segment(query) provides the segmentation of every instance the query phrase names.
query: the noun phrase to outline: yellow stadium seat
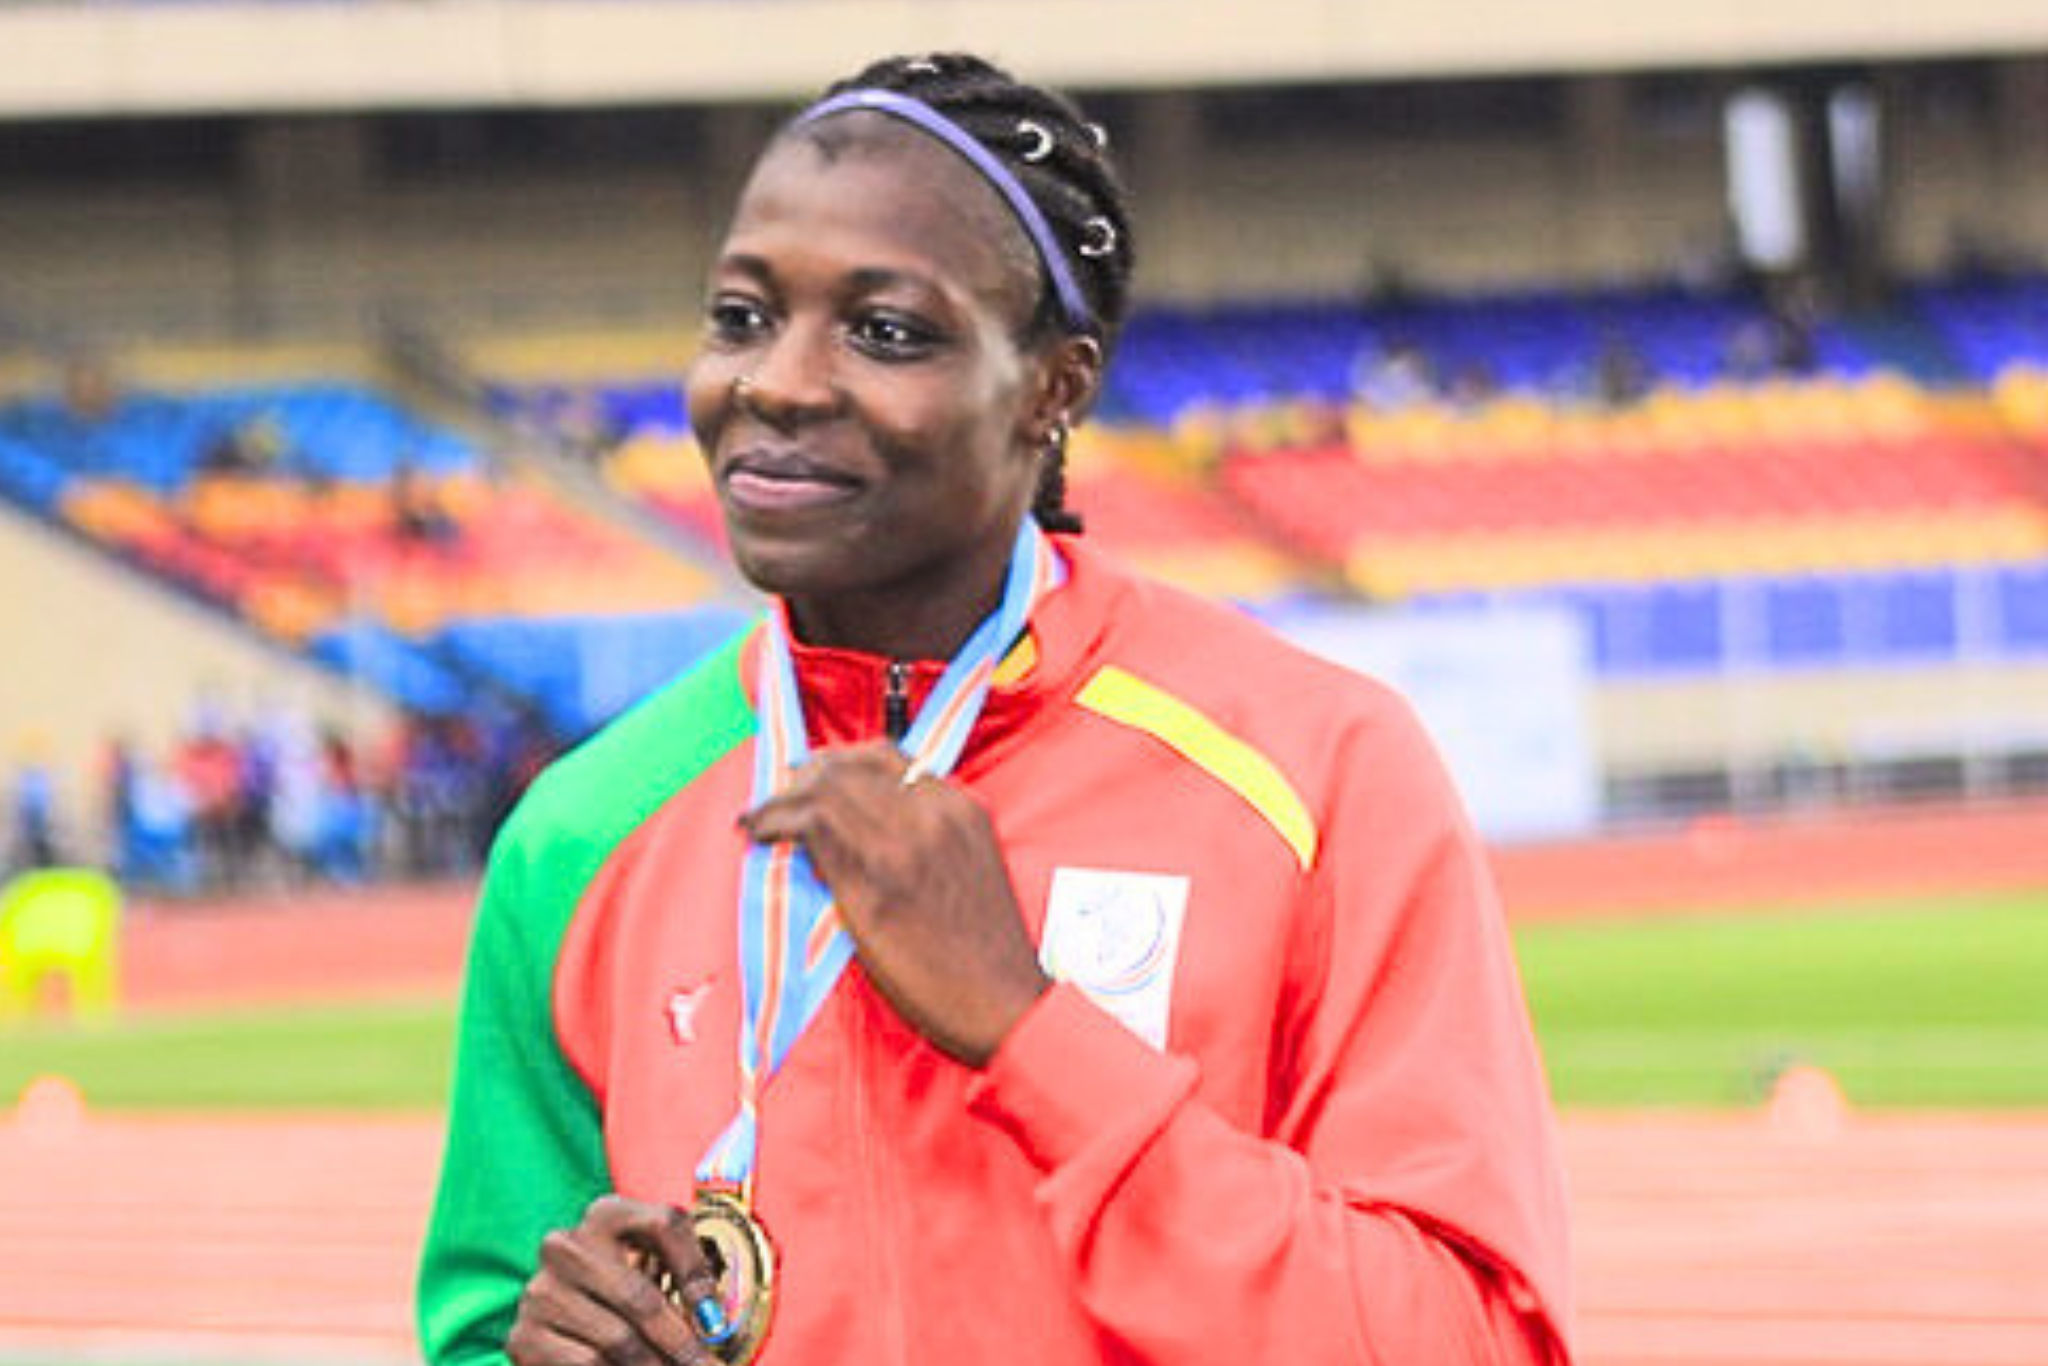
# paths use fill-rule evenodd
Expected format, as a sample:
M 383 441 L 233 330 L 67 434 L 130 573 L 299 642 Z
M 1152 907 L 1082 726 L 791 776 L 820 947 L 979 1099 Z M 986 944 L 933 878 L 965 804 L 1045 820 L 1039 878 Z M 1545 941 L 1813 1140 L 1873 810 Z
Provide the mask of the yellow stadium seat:
M 65 515 L 73 524 L 95 535 L 114 540 L 126 540 L 170 527 L 172 520 L 153 496 L 143 490 L 119 481 L 91 482 L 67 495 L 63 506 Z

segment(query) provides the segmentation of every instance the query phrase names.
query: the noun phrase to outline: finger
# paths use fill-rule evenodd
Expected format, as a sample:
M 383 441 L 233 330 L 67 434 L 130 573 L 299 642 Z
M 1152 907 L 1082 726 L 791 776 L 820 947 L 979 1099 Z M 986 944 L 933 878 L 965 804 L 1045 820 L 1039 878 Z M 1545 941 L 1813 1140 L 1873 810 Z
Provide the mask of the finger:
M 702 1341 L 715 1344 L 728 1340 L 738 1327 L 729 1319 L 718 1291 L 718 1283 L 690 1219 L 680 1211 L 670 1210 L 672 1218 L 664 1219 L 655 1230 L 647 1251 L 659 1263 L 661 1288 L 679 1308 L 683 1308 Z
M 841 759 L 836 755 L 807 764 L 790 786 L 741 817 L 741 829 L 756 843 L 798 843 L 816 859 L 829 848 L 857 843 L 861 834 L 874 835 L 894 824 L 888 812 L 901 797 L 901 760 Z
M 586 1344 L 604 1361 L 625 1364 L 648 1362 L 687 1362 L 699 1359 L 699 1344 L 678 1311 L 662 1295 L 654 1280 L 627 1260 L 622 1249 L 609 1246 L 600 1251 L 566 1232 L 543 1241 L 543 1267 L 554 1276 L 554 1286 L 537 1277 L 535 1287 L 552 1292 L 539 1296 L 536 1317 L 543 1326 L 565 1338 Z
M 552 1233 L 541 1243 L 542 1265 L 568 1293 L 554 1297 L 566 1304 L 588 1305 L 590 1309 L 556 1315 L 567 1325 L 597 1336 L 583 1338 L 603 1348 L 608 1360 L 625 1351 L 629 1361 L 631 1344 L 617 1330 L 622 1325 L 660 1354 L 650 1360 L 697 1361 L 699 1343 L 681 1308 L 669 1302 L 643 1259 L 656 1231 L 670 1219 L 681 1217 L 670 1207 L 608 1197 L 594 1204 L 577 1230 Z
M 666 1342 L 650 1336 L 639 1324 L 621 1316 L 613 1307 L 577 1294 L 565 1294 L 559 1281 L 550 1282 L 545 1271 L 530 1287 L 507 1343 L 508 1355 L 517 1366 L 682 1366 L 710 1360 L 703 1347 L 679 1324 Z
M 631 1222 L 624 1235 L 635 1253 L 635 1266 L 702 1341 L 719 1342 L 729 1338 L 733 1329 L 717 1294 L 717 1280 L 708 1264 L 689 1215 L 672 1205 L 637 1204 L 630 1212 Z
M 808 791 L 785 791 L 767 799 L 739 817 L 738 824 L 743 833 L 755 843 L 798 842 L 807 829 L 815 809 L 815 797 Z
M 901 835 L 903 822 L 891 819 L 879 805 L 840 793 L 828 793 L 760 810 L 743 827 L 749 838 L 760 845 L 795 845 L 809 857 L 813 869 L 826 885 L 839 891 L 865 879 Z
M 753 810 L 757 811 L 817 799 L 826 794 L 843 791 L 882 791 L 901 783 L 909 764 L 897 749 L 884 743 L 826 749 L 792 771 L 778 790 Z

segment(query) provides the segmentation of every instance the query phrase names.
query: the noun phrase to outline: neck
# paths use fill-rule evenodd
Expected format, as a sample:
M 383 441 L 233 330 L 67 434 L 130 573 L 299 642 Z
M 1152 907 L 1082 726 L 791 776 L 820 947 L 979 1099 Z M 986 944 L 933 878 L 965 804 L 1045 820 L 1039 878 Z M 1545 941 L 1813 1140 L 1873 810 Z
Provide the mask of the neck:
M 1018 532 L 1007 537 L 980 543 L 966 555 L 907 579 L 834 592 L 787 595 L 789 619 L 794 638 L 806 645 L 859 651 L 894 660 L 953 660 L 980 624 L 999 609 L 1010 574 Z
M 788 598 L 789 619 L 793 636 L 803 644 L 864 652 L 893 660 L 951 660 L 980 623 L 998 607 L 1004 583 L 1000 574 L 991 585 L 973 584 L 970 591 L 925 590 L 911 596 L 880 592 Z

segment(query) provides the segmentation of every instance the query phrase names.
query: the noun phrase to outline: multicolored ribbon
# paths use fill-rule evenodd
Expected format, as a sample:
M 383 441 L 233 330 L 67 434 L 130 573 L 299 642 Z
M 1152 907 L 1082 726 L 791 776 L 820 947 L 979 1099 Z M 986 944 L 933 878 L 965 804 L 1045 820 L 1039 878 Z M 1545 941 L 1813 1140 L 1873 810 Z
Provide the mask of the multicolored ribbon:
M 759 1090 L 817 1014 L 853 953 L 853 943 L 838 921 L 830 893 L 799 846 L 787 843 L 751 846 L 743 863 L 739 907 L 743 1001 L 739 1111 L 696 1168 L 699 1184 L 732 1186 L 750 1195 L 757 1140 L 757 1110 Z M 953 768 L 980 712 L 994 674 L 1009 647 L 1020 638 L 1038 601 L 1059 581 L 1059 559 L 1031 517 L 1024 518 L 1013 549 L 1002 600 L 952 659 L 900 744 L 914 776 L 943 775 Z M 786 626 L 777 612 L 766 622 L 757 693 L 758 730 L 753 789 L 755 806 L 782 790 L 810 752 Z

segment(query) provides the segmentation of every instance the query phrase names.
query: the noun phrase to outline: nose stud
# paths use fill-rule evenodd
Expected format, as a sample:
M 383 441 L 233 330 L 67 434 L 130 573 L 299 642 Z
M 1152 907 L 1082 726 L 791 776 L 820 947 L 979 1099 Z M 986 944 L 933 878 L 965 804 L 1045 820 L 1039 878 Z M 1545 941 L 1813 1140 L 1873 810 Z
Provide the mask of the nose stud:
M 751 404 L 754 396 L 752 376 L 744 375 L 736 378 L 732 385 L 731 394 L 734 401 L 741 404 Z

